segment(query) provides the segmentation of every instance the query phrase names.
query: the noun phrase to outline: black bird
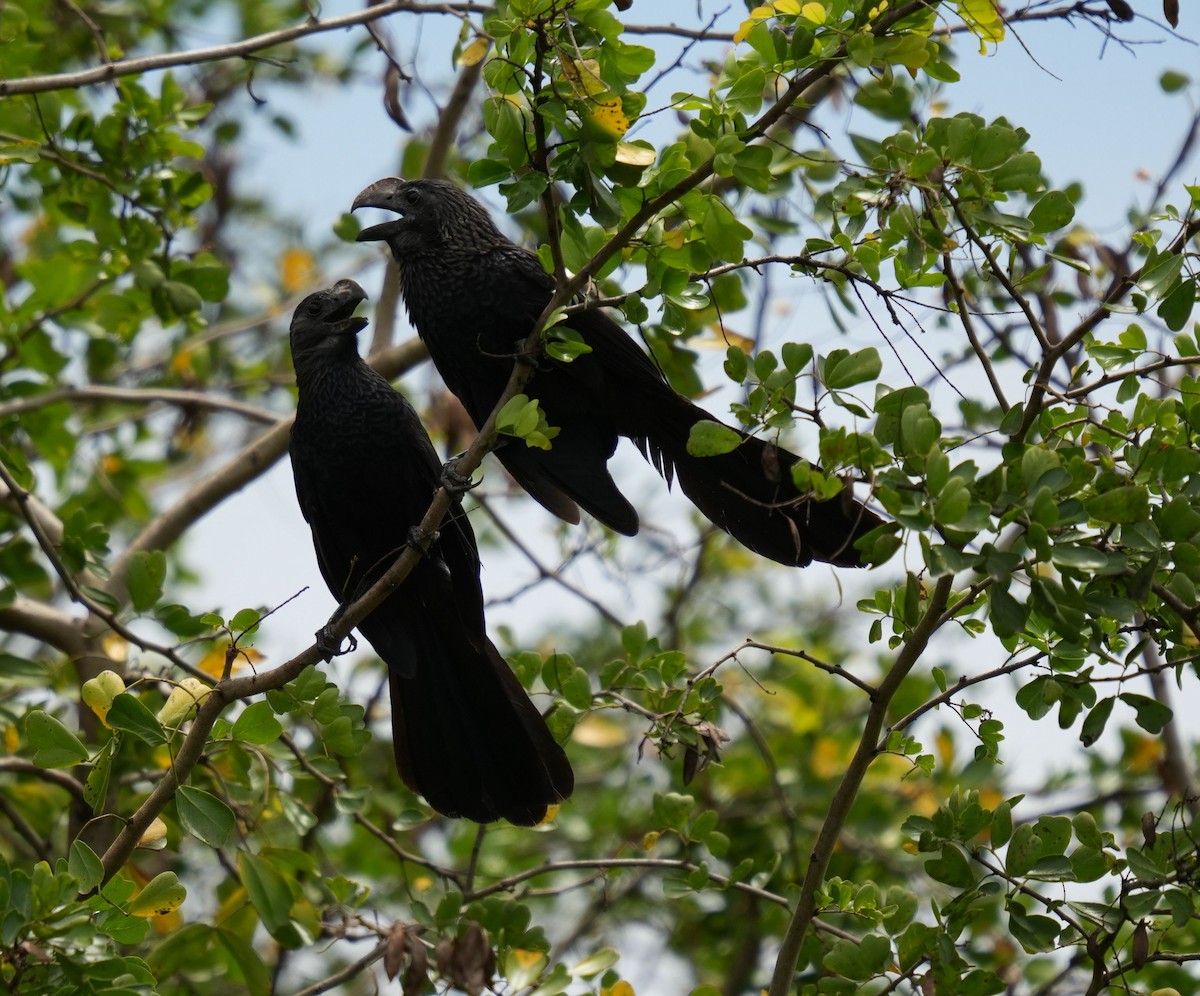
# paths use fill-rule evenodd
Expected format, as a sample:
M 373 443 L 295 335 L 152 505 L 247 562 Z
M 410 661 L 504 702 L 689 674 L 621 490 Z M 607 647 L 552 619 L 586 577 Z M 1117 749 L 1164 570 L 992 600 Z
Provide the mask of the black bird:
M 404 583 L 357 626 L 388 666 L 396 763 L 404 782 L 444 815 L 486 822 L 504 818 L 515 824 L 532 825 L 544 818 L 548 806 L 571 795 L 574 775 L 563 751 L 485 631 L 479 557 L 473 531 L 459 503 L 455 501 L 431 546 Z M 344 604 L 363 592 L 391 565 L 422 518 L 440 481 L 442 465 L 412 405 L 358 355 L 356 335 L 368 322 L 352 313 L 367 296 L 354 281 L 345 280 L 305 298 L 295 311 L 289 331 L 299 397 L 289 445 L 298 500 L 311 529 L 320 570 L 332 594 Z
M 806 566 L 814 559 L 841 566 L 863 565 L 854 542 L 882 521 L 846 493 L 826 502 L 796 490 L 790 471 L 798 456 L 749 435 L 733 452 L 697 458 L 686 450 L 692 425 L 713 417 L 674 391 L 648 356 L 606 312 L 593 310 L 571 316 L 564 324 L 579 333 L 592 350 L 565 364 L 544 356 L 526 390 L 539 401 L 549 423 L 561 429 L 548 451 L 510 441 L 494 451 L 509 472 L 541 505 L 568 522 L 579 522 L 579 506 L 616 531 L 630 536 L 638 532 L 638 513 L 619 491 L 606 466 L 620 436 L 630 437 L 667 481 L 676 478 L 685 494 L 712 522 L 757 553 L 786 565 Z M 412 322 L 444 380 L 479 427 L 486 420 L 508 381 L 515 353 L 552 295 L 554 284 L 535 255 L 504 237 L 480 203 L 448 181 L 385 178 L 364 189 L 356 198 L 352 208 L 377 207 L 399 213 L 400 218 L 361 231 L 358 241 L 386 241 L 398 265 L 401 290 Z

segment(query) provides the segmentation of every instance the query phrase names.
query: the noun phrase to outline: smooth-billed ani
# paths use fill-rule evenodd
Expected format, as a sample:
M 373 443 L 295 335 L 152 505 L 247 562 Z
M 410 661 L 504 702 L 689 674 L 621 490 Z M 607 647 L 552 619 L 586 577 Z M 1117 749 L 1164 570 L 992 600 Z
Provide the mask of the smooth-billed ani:
M 548 806 L 569 796 L 573 786 L 572 768 L 540 714 L 486 634 L 476 541 L 461 505 L 455 501 L 431 547 L 397 589 L 357 626 L 388 666 L 396 763 L 404 782 L 443 814 L 487 823 L 502 818 L 529 826 L 543 819 Z M 304 299 L 295 311 L 289 334 L 299 394 L 290 450 L 299 505 L 311 528 L 320 570 L 332 594 L 343 604 L 364 592 L 394 561 L 421 520 L 439 484 L 442 465 L 412 405 L 358 355 L 356 335 L 368 322 L 352 314 L 366 295 L 354 281 L 343 280 Z
M 749 435 L 732 453 L 700 457 L 687 452 L 691 426 L 713 417 L 673 390 L 647 355 L 604 311 L 592 310 L 570 316 L 564 324 L 579 333 L 592 350 L 566 363 L 544 356 L 528 387 L 552 425 L 561 430 L 548 451 L 509 441 L 494 452 L 518 483 L 546 508 L 568 522 L 579 522 L 579 506 L 616 531 L 630 536 L 638 531 L 638 513 L 619 491 L 606 466 L 621 435 L 631 438 L 666 480 L 677 479 L 684 493 L 707 518 L 753 551 L 784 564 L 804 566 L 814 559 L 842 566 L 862 566 L 862 557 L 853 544 L 882 520 L 846 493 L 822 502 L 796 488 L 790 471 L 798 456 Z M 412 322 L 444 380 L 479 427 L 486 420 L 508 381 L 515 353 L 552 296 L 554 284 L 535 255 L 504 237 L 480 203 L 448 181 L 384 178 L 361 191 L 351 207 L 378 207 L 398 213 L 400 218 L 360 231 L 358 241 L 386 241 L 399 268 L 401 290 Z

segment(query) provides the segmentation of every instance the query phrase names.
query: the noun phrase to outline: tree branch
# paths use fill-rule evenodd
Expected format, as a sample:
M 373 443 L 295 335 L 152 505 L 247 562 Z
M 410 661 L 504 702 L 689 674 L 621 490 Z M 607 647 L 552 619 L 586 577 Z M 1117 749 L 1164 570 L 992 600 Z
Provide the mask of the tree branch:
M 14 79 L 0 80 L 0 97 L 76 88 L 152 71 L 246 56 L 264 49 L 311 35 L 365 24 L 397 12 L 424 14 L 443 14 L 490 13 L 491 5 L 472 3 L 420 3 L 409 0 L 386 0 L 359 11 L 322 20 L 311 18 L 301 24 L 218 46 L 181 52 L 169 52 L 119 61 L 80 71 Z
M 878 742 L 891 701 L 907 676 L 923 654 L 933 634 L 943 621 L 942 617 L 952 589 L 953 577 L 947 574 L 938 580 L 925 611 L 897 656 L 895 662 L 879 685 L 868 712 L 859 744 L 835 793 L 815 844 L 794 912 L 786 930 L 776 961 L 768 996 L 788 996 L 792 991 L 793 976 L 802 944 L 816 914 L 816 894 L 823 880 L 830 859 L 869 765 L 878 754 Z
M 183 408 L 199 408 L 212 411 L 238 414 L 252 421 L 273 425 L 279 421 L 279 416 L 259 407 L 233 399 L 220 398 L 204 392 L 161 388 L 124 388 L 95 385 L 78 387 L 70 386 L 0 404 L 0 418 L 42 408 L 59 402 L 108 403 L 123 403 L 141 405 L 160 403 Z M 0 502 L 6 497 L 0 491 Z
M 52 647 L 72 659 L 78 659 L 89 652 L 88 644 L 82 633 L 81 621 L 61 610 L 18 594 L 9 605 L 0 607 L 0 630 L 29 636 Z

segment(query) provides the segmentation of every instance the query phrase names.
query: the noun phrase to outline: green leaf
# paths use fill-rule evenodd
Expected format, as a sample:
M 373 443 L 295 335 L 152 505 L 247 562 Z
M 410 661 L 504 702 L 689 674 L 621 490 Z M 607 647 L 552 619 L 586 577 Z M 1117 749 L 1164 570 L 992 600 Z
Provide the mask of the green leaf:
M 252 996 L 269 996 L 272 989 L 271 975 L 261 956 L 256 952 L 249 939 L 229 929 L 221 927 L 214 929 L 214 934 L 243 975 L 246 986 Z
M 1111 696 L 1099 701 L 1089 712 L 1082 725 L 1080 733 L 1080 740 L 1085 747 L 1090 747 L 1098 741 L 1111 715 L 1115 701 Z
M 290 920 L 290 913 L 293 901 L 292 893 L 285 878 L 274 866 L 258 856 L 246 851 L 238 851 L 237 863 L 242 883 L 252 904 L 269 934 L 287 947 L 299 947 L 302 942 L 300 934 Z
M 620 953 L 611 947 L 604 947 L 579 962 L 570 969 L 572 975 L 582 978 L 589 978 L 605 972 L 619 961 Z
M 996 584 L 988 588 L 988 599 L 992 626 L 997 636 L 1004 637 L 1016 635 L 1024 629 L 1026 613 L 1026 608 L 1007 592 L 1000 589 Z
M 27 716 L 25 725 L 27 737 L 34 750 L 33 763 L 44 768 L 66 767 L 81 763 L 88 759 L 89 752 L 79 739 L 61 721 L 41 710 L 35 710 Z
M 227 842 L 235 824 L 235 818 L 231 809 L 219 798 L 206 791 L 188 786 L 180 786 L 177 790 L 175 799 L 178 816 L 184 829 L 208 845 L 214 847 L 222 847 Z
M 753 67 L 744 72 L 735 80 L 725 96 L 726 101 L 734 105 L 745 114 L 756 114 L 761 107 L 766 87 L 766 74 L 761 68 Z
M 1171 331 L 1180 332 L 1190 320 L 1197 297 L 1197 280 L 1193 278 L 1183 280 L 1169 292 L 1159 305 L 1157 313 Z
M 1010 127 L 999 124 L 994 124 L 981 129 L 976 133 L 970 159 L 971 167 L 982 171 L 994 169 L 1006 163 L 1017 151 L 1024 142 L 1026 136 Z
M 1063 228 L 1073 220 L 1075 209 L 1068 196 L 1063 191 L 1051 190 L 1042 196 L 1030 211 L 1029 220 L 1034 232 L 1045 233 Z
M 1009 923 L 1013 936 L 1030 955 L 1053 950 L 1056 946 L 1061 927 L 1060 921 L 1038 914 L 1028 914 L 1014 903 L 1009 910 L 1010 915 Z
M 509 949 L 504 961 L 503 974 L 509 985 L 515 990 L 527 988 L 539 978 L 549 963 L 547 955 L 541 951 L 519 948 Z
M 115 730 L 122 730 L 132 734 L 148 744 L 155 746 L 166 743 L 168 738 L 162 725 L 137 696 L 129 693 L 122 693 L 114 698 L 107 717 L 108 724 Z
M 953 845 L 948 844 L 942 848 L 939 858 L 928 860 L 925 864 L 925 870 L 934 880 L 953 887 L 964 889 L 974 884 L 975 878 L 967 858 L 959 848 Z
M 508 180 L 513 176 L 513 172 L 508 163 L 493 159 L 484 158 L 471 161 L 467 169 L 467 180 L 472 187 L 481 188 Z
M 990 830 L 990 842 L 993 848 L 1003 847 L 1011 839 L 1013 832 L 1013 823 L 1011 813 L 1012 804 L 1011 800 L 1005 800 L 996 806 L 993 812 Z
M 265 701 L 259 701 L 250 705 L 239 715 L 232 728 L 231 735 L 234 740 L 257 745 L 263 745 L 275 742 L 280 736 L 283 729 L 269 703 Z
M 153 607 L 161 597 L 167 570 L 166 554 L 161 550 L 136 552 L 130 559 L 126 583 L 133 606 L 138 612 L 144 612 Z
M 891 949 L 888 939 L 879 935 L 867 934 L 858 940 L 842 939 L 835 941 L 829 952 L 823 960 L 824 967 L 839 976 L 856 981 L 866 981 L 881 973 L 890 961 Z
M 110 741 L 102 748 L 93 762 L 92 768 L 87 777 L 84 786 L 84 801 L 97 815 L 105 805 L 113 761 L 120 743 L 120 734 L 116 733 Z
M 842 390 L 860 383 L 872 381 L 878 378 L 882 370 L 882 364 L 878 351 L 873 347 L 867 347 L 853 353 L 843 350 L 833 350 L 826 359 L 822 372 L 822 381 L 829 390 Z
M 588 709 L 592 703 L 592 690 L 589 675 L 583 668 L 575 667 L 570 673 L 562 684 L 561 690 L 568 704 L 578 709 Z
M 1016 828 L 1009 843 L 1005 858 L 1005 870 L 1012 876 L 1024 876 L 1042 855 L 1042 843 L 1035 833 L 1032 824 L 1022 824 Z
M 1139 694 L 1126 692 L 1120 694 L 1120 700 L 1135 710 L 1137 723 L 1141 728 L 1154 735 L 1160 734 L 1167 723 L 1171 721 L 1173 714 L 1171 708 L 1155 699 Z
M 1122 524 L 1144 521 L 1149 516 L 1149 495 L 1146 488 L 1138 485 L 1131 485 L 1112 489 L 1086 500 L 1084 504 L 1089 516 L 1094 519 L 1103 522 Z
M 94 851 L 82 840 L 76 839 L 71 845 L 68 863 L 68 872 L 78 880 L 80 892 L 90 892 L 101 884 L 104 874 L 103 864 Z
M 1184 90 L 1190 85 L 1191 79 L 1187 74 L 1173 70 L 1167 70 L 1162 73 L 1159 79 L 1159 85 L 1165 93 L 1175 93 Z
M 781 348 L 781 356 L 786 369 L 793 374 L 798 374 L 807 368 L 813 359 L 813 347 L 806 343 L 795 343 L 787 342 Z
M 717 421 L 706 419 L 702 419 L 692 425 L 687 443 L 688 454 L 699 457 L 721 455 L 732 451 L 742 444 L 743 438 L 737 431 Z

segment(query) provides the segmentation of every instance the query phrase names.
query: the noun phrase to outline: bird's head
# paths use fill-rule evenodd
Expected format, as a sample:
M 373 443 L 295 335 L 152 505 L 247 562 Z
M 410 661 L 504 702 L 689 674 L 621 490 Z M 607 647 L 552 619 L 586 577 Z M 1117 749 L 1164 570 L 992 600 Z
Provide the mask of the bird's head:
M 302 300 L 294 312 L 290 328 L 291 347 L 294 359 L 321 353 L 348 350 L 357 355 L 355 337 L 368 323 L 367 319 L 353 314 L 359 304 L 369 296 L 354 280 L 342 279 L 332 286 L 309 295 Z
M 357 242 L 382 241 L 387 243 L 398 260 L 416 253 L 450 247 L 466 251 L 488 249 L 508 241 L 495 226 L 485 208 L 471 196 L 448 181 L 431 179 L 405 180 L 393 176 L 376 181 L 359 193 L 352 204 L 352 211 L 369 206 L 397 213 L 399 218 L 363 229 L 357 236 Z

